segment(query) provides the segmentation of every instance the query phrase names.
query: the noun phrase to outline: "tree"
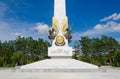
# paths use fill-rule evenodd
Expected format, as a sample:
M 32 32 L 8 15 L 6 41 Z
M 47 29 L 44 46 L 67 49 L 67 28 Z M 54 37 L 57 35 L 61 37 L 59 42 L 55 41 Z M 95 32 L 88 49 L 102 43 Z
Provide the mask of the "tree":
M 82 50 L 84 56 L 88 56 L 91 51 L 90 47 L 91 48 L 90 44 L 91 46 L 90 42 L 91 44 L 91 41 L 88 37 L 84 36 L 86 37 L 81 37 L 81 40 L 79 40 L 81 46 L 81 50 Z
M 74 53 L 72 57 L 72 58 L 77 59 L 78 59 L 78 57 L 82 55 L 81 49 L 80 46 L 80 42 L 79 41 L 75 41 L 74 46 L 74 50 L 75 48 Z
M 102 52 L 106 57 L 107 64 L 110 65 L 108 64 L 112 65 L 113 60 L 113 56 L 116 51 L 120 50 L 120 48 L 119 44 L 114 38 L 103 35 L 101 39 L 102 44 L 101 48 Z
M 120 67 L 120 50 L 118 51 L 116 51 L 113 57 L 114 60 L 113 61 L 112 65 L 118 67 Z
M 23 65 L 24 63 L 24 61 L 25 55 L 23 51 L 18 51 L 14 52 L 13 57 L 12 55 L 11 59 L 13 62 L 12 64 L 13 66 L 18 65 L 16 66 L 20 65 Z
M 49 44 L 50 46 L 49 42 L 46 41 L 40 38 L 37 40 L 35 40 L 31 37 L 27 37 L 27 38 L 19 36 L 18 35 L 18 39 L 17 37 L 16 40 L 5 41 L 3 42 L 0 41 L 0 66 L 2 67 L 6 67 L 15 66 L 17 63 L 17 65 L 21 65 L 29 63 L 43 59 L 48 58 L 47 55 L 47 51 Z M 23 60 L 24 58 L 24 62 Z
M 88 37 L 87 36 L 81 37 L 81 40 L 79 40 L 79 43 L 77 43 L 78 44 L 81 43 L 80 44 L 79 48 L 81 45 L 82 55 L 82 56 L 78 58 L 86 62 L 92 63 L 98 65 L 112 65 L 114 59 L 113 58 L 114 55 L 116 51 L 120 50 L 120 44 L 113 38 L 108 36 L 102 35 L 102 37 L 100 38 L 91 38 L 91 39 Z M 76 45 L 75 43 L 75 47 Z
M 14 48 L 12 44 L 13 44 L 12 41 L 6 42 L 8 41 L 6 41 L 2 43 L 1 46 L 1 51 L 0 55 L 1 53 L 0 57 L 1 56 L 3 61 L 4 61 L 2 64 L 2 66 L 8 66 L 6 67 L 10 66 L 11 62 L 11 60 L 10 59 L 14 51 Z

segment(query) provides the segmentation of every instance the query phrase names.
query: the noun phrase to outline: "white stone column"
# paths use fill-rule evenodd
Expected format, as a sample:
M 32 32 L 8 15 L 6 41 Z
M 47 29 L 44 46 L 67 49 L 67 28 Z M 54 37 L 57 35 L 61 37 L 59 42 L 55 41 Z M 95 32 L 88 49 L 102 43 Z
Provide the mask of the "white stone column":
M 63 36 L 64 37 L 65 45 L 61 46 L 56 46 L 56 43 L 55 45 L 56 38 L 54 39 L 51 47 L 48 47 L 48 56 L 50 56 L 52 58 L 65 58 L 63 59 L 67 58 L 71 58 L 72 54 L 72 49 L 73 51 L 72 47 L 69 47 L 68 45 L 68 41 L 65 37 L 62 32 L 62 23 L 66 17 L 66 0 L 54 0 L 54 18 L 58 21 L 59 25 L 59 32 L 57 36 Z
M 66 0 L 54 0 L 54 16 L 59 22 L 60 24 L 62 21 L 66 16 Z

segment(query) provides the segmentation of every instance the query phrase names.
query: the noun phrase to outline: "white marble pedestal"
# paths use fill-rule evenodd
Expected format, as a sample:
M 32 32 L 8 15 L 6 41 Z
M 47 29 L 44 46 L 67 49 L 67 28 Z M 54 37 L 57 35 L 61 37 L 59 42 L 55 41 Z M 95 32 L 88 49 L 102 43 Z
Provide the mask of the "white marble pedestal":
M 66 46 L 51 46 L 53 47 L 49 47 L 48 50 L 48 56 L 50 56 L 52 58 L 62 58 L 66 59 L 67 58 L 71 58 L 73 54 L 72 51 L 73 51 L 72 47 Z

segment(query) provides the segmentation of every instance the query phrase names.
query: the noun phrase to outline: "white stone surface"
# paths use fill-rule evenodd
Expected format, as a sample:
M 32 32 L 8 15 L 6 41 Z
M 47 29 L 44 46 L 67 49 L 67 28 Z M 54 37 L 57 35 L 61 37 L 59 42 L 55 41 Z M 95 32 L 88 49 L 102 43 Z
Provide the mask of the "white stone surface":
M 98 66 L 97 66 L 87 63 L 73 59 L 47 59 L 45 60 L 44 60 L 33 63 L 27 65 L 21 66 L 21 69 L 98 69 Z
M 62 21 L 66 16 L 66 9 L 65 0 L 54 0 L 54 16 L 59 22 L 60 24 Z
M 66 46 L 50 46 L 52 47 L 48 47 L 48 56 L 53 57 L 57 56 L 56 57 L 60 56 L 65 57 L 66 56 L 67 57 L 71 57 L 73 55 L 72 52 L 73 51 L 72 47 Z
M 120 79 L 120 68 L 110 68 L 109 70 L 108 68 L 106 72 L 98 72 L 100 71 L 96 72 L 81 72 L 77 73 L 79 72 L 75 73 L 77 72 L 73 73 L 72 72 L 66 73 L 55 73 L 57 72 L 53 73 L 48 73 L 34 72 L 21 72 L 18 70 L 0 70 L 0 79 Z

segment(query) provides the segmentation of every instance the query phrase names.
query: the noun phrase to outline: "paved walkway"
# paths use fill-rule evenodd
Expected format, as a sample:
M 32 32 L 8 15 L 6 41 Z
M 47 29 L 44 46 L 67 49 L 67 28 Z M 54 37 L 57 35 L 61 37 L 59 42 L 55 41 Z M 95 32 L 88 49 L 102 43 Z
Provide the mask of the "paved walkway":
M 17 71 L 9 69 L 10 70 L 0 70 L 0 79 L 120 79 L 120 68 L 109 68 L 109 70 L 108 68 L 106 72 L 99 71 L 97 72 L 78 72 L 80 73 L 76 72 L 72 73 L 73 72 L 59 73 L 61 72 L 56 73 L 54 72 L 50 73 L 46 72 L 45 73 L 39 72 L 20 72 L 18 69 Z

